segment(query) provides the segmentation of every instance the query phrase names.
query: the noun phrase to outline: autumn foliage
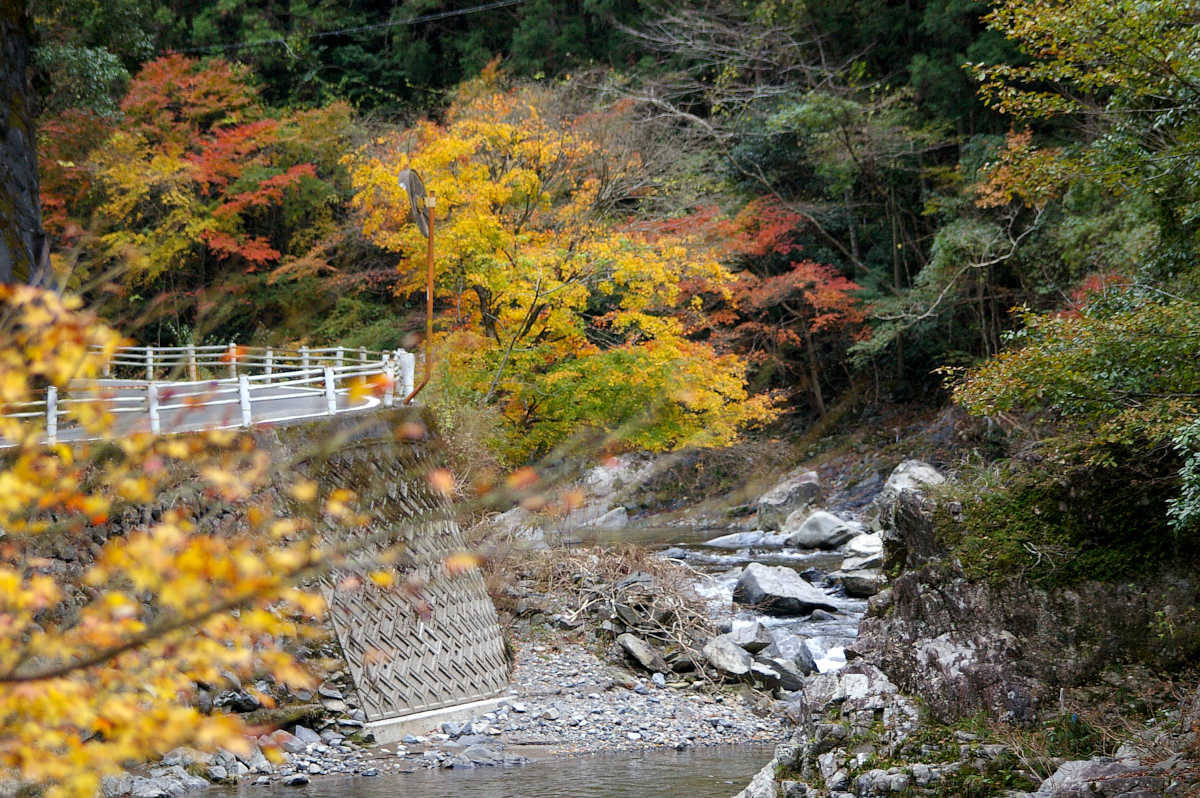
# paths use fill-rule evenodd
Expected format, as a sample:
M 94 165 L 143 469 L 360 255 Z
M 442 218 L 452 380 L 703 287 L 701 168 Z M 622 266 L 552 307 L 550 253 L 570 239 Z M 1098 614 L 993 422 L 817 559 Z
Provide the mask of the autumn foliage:
M 604 211 L 602 200 L 609 186 L 639 167 L 636 156 L 618 158 L 598 146 L 594 126 L 624 112 L 622 106 L 583 113 L 556 106 L 545 88 L 504 90 L 493 72 L 464 88 L 441 122 L 426 120 L 405 136 L 383 137 L 351 158 L 356 207 L 363 213 L 366 234 L 377 244 L 398 253 L 407 291 L 421 287 L 425 241 L 408 218 L 408 200 L 394 177 L 401 168 L 412 168 L 425 177 L 429 190 L 437 196 L 437 277 L 441 306 L 439 345 L 449 363 L 443 378 L 459 382 L 460 400 L 498 404 L 511 431 L 511 453 L 518 457 L 545 450 L 582 428 L 617 429 L 623 445 L 654 449 L 730 442 L 743 426 L 770 418 L 768 399 L 747 394 L 742 358 L 691 339 L 677 311 L 687 283 L 702 281 L 719 292 L 729 291 L 733 280 L 710 248 L 686 230 L 616 218 Z
M 710 214 L 697 215 L 693 221 L 707 232 L 707 238 L 720 242 L 723 257 L 741 267 L 727 286 L 717 287 L 702 281 L 689 285 L 693 301 L 685 307 L 684 316 L 695 331 L 703 331 L 719 350 L 737 352 L 753 364 L 762 386 L 808 389 L 817 413 L 825 413 L 824 396 L 821 388 L 823 365 L 839 360 L 865 320 L 866 310 L 858 295 L 860 287 L 830 266 L 804 258 L 793 238 L 804 223 L 801 216 L 772 200 L 760 199 L 749 203 L 734 220 L 723 220 Z
M 3 285 L 0 293 L 0 493 L 0 770 L 49 796 L 96 796 L 102 776 L 119 772 L 121 764 L 154 758 L 179 745 L 243 750 L 247 741 L 235 715 L 202 713 L 194 702 L 199 684 L 221 684 L 227 673 L 250 679 L 265 674 L 299 687 L 312 681 L 279 643 L 306 635 L 309 623 L 323 611 L 320 597 L 297 590 L 296 581 L 323 561 L 309 518 L 282 516 L 255 496 L 274 476 L 274 463 L 247 438 L 227 432 L 159 438 L 143 434 L 91 444 L 45 446 L 38 414 L 18 418 L 53 385 L 62 397 L 87 400 L 62 404 L 68 415 L 59 421 L 102 437 L 111 420 L 97 376 L 122 339 L 73 299 L 26 287 Z M 321 497 L 314 489 L 307 506 L 336 522 L 358 523 L 344 496 Z M 169 486 L 193 485 L 197 502 L 180 502 L 151 522 L 148 510 Z M 245 526 L 217 533 L 203 508 L 237 508 Z M 130 510 L 145 521 L 109 538 L 103 525 Z
M 338 159 L 351 117 L 349 106 L 338 103 L 316 109 L 278 114 L 261 103 L 244 68 L 218 59 L 202 62 L 175 54 L 147 63 L 134 78 L 121 105 L 120 123 L 87 112 L 67 111 L 42 123 L 43 200 L 50 230 L 58 236 L 57 268 L 64 276 L 73 267 L 75 284 L 110 273 L 130 289 L 168 291 L 177 316 L 184 307 L 201 311 L 206 294 L 223 286 L 226 294 L 244 291 L 245 275 L 281 268 L 321 270 L 334 240 L 341 234 Z

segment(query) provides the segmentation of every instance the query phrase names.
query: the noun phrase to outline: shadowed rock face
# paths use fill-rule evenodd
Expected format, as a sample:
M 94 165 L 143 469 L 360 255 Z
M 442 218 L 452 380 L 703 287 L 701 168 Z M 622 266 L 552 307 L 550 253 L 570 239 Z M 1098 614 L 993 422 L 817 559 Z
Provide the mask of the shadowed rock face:
M 983 710 L 1005 720 L 1032 721 L 1038 707 L 1057 696 L 1058 686 L 1080 684 L 1114 662 L 1137 661 L 1166 664 L 1179 655 L 1178 644 L 1151 633 L 1163 607 L 1192 607 L 1200 597 L 1195 573 L 1160 571 L 1133 583 L 1084 582 L 1062 590 L 1045 590 L 1015 578 L 1001 584 L 969 581 L 936 540 L 930 502 L 917 492 L 900 492 L 885 512 L 894 524 L 884 532 L 886 568 L 895 575 L 889 588 L 872 599 L 853 652 L 878 665 L 903 691 L 921 696 L 939 719 L 950 720 Z M 1181 631 L 1196 640 L 1200 628 Z

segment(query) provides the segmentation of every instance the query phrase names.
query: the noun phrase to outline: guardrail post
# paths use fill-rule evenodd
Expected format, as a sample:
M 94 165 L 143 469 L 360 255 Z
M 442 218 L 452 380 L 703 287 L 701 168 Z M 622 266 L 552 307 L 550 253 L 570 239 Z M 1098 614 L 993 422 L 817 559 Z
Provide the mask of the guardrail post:
M 56 386 L 51 385 L 47 387 L 46 406 L 46 431 L 48 444 L 57 444 L 57 406 L 58 390 Z
M 395 365 L 391 356 L 385 353 L 382 363 L 382 369 L 387 381 L 382 403 L 386 407 L 391 407 L 394 405 L 396 370 Z
M 301 358 L 301 368 L 304 370 L 308 370 L 310 366 L 310 361 L 308 347 L 306 346 L 301 346 L 300 350 Z
M 187 368 L 190 381 L 198 381 L 198 371 L 195 347 L 193 343 L 187 344 Z
M 156 383 L 150 382 L 147 386 L 147 391 L 148 413 L 151 433 L 156 435 L 161 432 L 161 425 L 159 413 L 159 404 L 158 387 Z
M 364 365 L 368 362 L 367 351 L 366 347 L 359 347 L 359 363 Z
M 252 421 L 251 410 L 251 403 L 248 376 L 243 373 L 239 378 L 238 386 L 242 423 L 242 427 L 249 427 Z
M 415 385 L 415 355 L 402 349 L 398 349 L 395 353 L 400 365 L 401 380 L 401 389 L 405 397 L 411 395 Z
M 266 359 L 265 368 L 265 373 L 267 376 L 271 376 L 273 372 L 273 349 L 267 346 L 265 358 Z
M 234 342 L 231 341 L 229 345 L 228 355 L 230 363 L 230 377 L 235 379 L 238 377 L 237 364 L 237 348 Z
M 334 385 L 334 373 L 332 367 L 324 366 L 324 384 L 327 414 L 333 416 L 336 412 L 336 397 Z
M 336 352 L 336 366 L 339 370 L 343 367 L 344 351 L 344 347 L 338 346 Z
M 147 381 L 152 381 L 154 378 L 154 352 L 153 347 L 147 347 L 145 356 L 146 372 L 146 377 Z

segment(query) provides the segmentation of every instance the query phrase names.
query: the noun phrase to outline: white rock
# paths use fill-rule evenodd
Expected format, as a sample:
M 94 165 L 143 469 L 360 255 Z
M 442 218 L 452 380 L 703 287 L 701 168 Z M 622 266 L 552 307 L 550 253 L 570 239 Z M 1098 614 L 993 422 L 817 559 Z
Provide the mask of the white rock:
M 733 591 L 733 601 L 756 607 L 773 614 L 790 615 L 806 615 L 817 609 L 836 611 L 836 606 L 826 594 L 806 581 L 795 570 L 782 566 L 773 567 L 751 562 L 741 574 Z
M 617 506 L 597 518 L 580 524 L 580 526 L 602 529 L 619 529 L 628 526 L 629 522 L 629 517 L 626 508 L 622 506 Z
M 850 557 L 843 559 L 842 563 L 839 570 L 846 572 L 851 572 L 866 569 L 877 569 L 881 567 L 883 563 L 883 558 L 882 554 L 877 554 L 873 555 L 860 557 Z
M 703 648 L 702 652 L 713 667 L 724 674 L 736 676 L 744 675 L 750 671 L 752 662 L 751 656 L 727 635 L 721 635 L 709 641 Z
M 904 461 L 895 468 L 884 485 L 884 493 L 890 493 L 894 496 L 903 491 L 923 492 L 924 486 L 941 484 L 945 482 L 945 477 L 932 466 L 922 461 L 913 459 Z
M 753 548 L 782 548 L 786 543 L 788 535 L 780 532 L 768 532 L 761 530 L 733 533 L 725 535 L 706 541 L 702 545 L 710 547 L 728 549 Z
M 826 511 L 818 511 L 806 514 L 802 508 L 788 516 L 782 530 L 788 534 L 787 545 L 791 547 L 804 548 L 835 548 L 853 537 L 860 531 L 857 527 Z
M 847 542 L 844 550 L 846 554 L 852 556 L 865 557 L 882 553 L 882 536 L 878 533 L 859 534 L 852 538 Z
M 799 508 L 810 506 L 821 497 L 821 492 L 818 474 L 814 471 L 795 471 L 788 475 L 774 487 L 757 500 L 758 524 L 764 529 L 771 530 L 780 529 L 788 516 Z

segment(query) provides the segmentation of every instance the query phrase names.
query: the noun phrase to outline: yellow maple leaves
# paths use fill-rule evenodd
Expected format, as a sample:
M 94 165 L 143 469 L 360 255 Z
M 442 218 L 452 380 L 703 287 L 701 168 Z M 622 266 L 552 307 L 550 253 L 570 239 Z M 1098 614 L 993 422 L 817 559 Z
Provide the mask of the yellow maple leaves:
M 659 341 L 658 354 L 670 351 L 685 360 L 678 369 L 713 370 L 715 379 L 697 381 L 694 435 L 681 424 L 670 437 L 641 436 L 653 448 L 728 440 L 742 425 L 769 417 L 768 402 L 745 402 L 744 365 L 735 358 L 719 358 L 708 345 L 689 343 L 676 313 L 685 283 L 703 283 L 719 293 L 729 285 L 729 276 L 708 247 L 682 230 L 614 218 L 605 208 L 605 193 L 615 180 L 634 180 L 641 165 L 637 153 L 606 152 L 592 129 L 597 120 L 622 108 L 569 110 L 551 88 L 533 85 L 508 91 L 498 87 L 496 74 L 487 73 L 462 88 L 441 124 L 426 120 L 401 134 L 382 138 L 346 159 L 355 190 L 353 203 L 361 212 L 365 234 L 377 244 L 401 255 L 402 290 L 417 292 L 423 287 L 424 238 L 408 220 L 409 201 L 395 176 L 404 168 L 416 169 L 437 199 L 436 267 L 440 295 L 449 307 L 443 321 L 452 330 L 442 338 L 444 378 L 467 386 L 484 401 L 498 401 L 514 431 L 518 456 L 536 452 L 586 423 L 604 426 L 629 422 L 628 412 L 562 422 L 534 434 L 552 406 L 559 420 L 581 372 L 602 373 L 618 388 L 651 374 L 660 379 L 670 372 L 650 363 L 657 356 L 642 348 Z M 661 384 L 658 390 L 669 402 L 673 392 Z M 610 355 L 626 348 L 634 358 Z M 740 383 L 741 390 L 727 390 L 729 381 Z M 600 357 L 591 365 L 576 362 Z
M 140 434 L 88 444 L 45 445 L 48 388 L 55 388 L 62 401 L 59 431 L 78 425 L 91 436 L 102 436 L 111 417 L 104 409 L 103 367 L 122 340 L 71 299 L 28 287 L 0 285 L 0 471 L 0 771 L 55 798 L 93 798 L 104 775 L 118 772 L 123 763 L 153 758 L 178 745 L 241 748 L 246 743 L 235 717 L 200 712 L 194 701 L 198 684 L 221 685 L 229 674 L 246 679 L 270 675 L 279 683 L 307 686 L 313 679 L 279 644 L 314 634 L 324 601 L 298 587 L 298 581 L 318 574 L 329 554 L 316 536 L 311 518 L 282 516 L 270 502 L 256 499 L 276 477 L 275 463 L 246 436 L 224 431 L 169 439 Z M 361 524 L 352 492 L 335 489 L 318 508 L 324 524 Z M 294 492 L 315 501 L 317 485 L 302 481 Z M 235 525 L 218 523 L 224 509 L 237 510 Z

